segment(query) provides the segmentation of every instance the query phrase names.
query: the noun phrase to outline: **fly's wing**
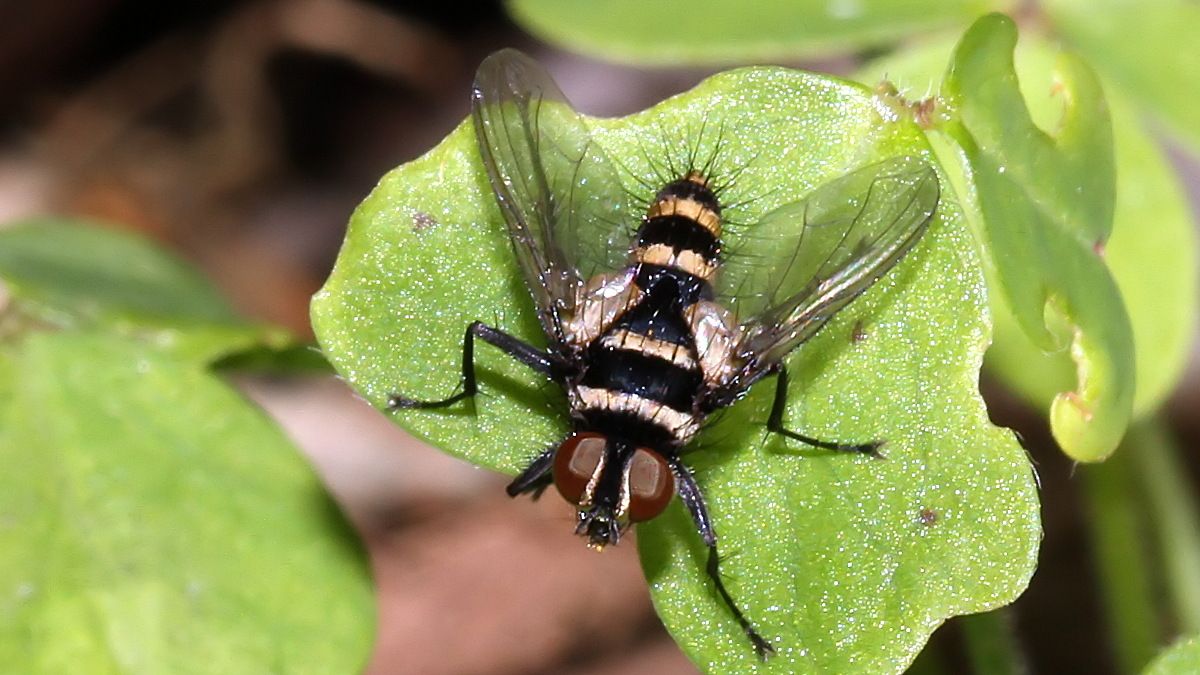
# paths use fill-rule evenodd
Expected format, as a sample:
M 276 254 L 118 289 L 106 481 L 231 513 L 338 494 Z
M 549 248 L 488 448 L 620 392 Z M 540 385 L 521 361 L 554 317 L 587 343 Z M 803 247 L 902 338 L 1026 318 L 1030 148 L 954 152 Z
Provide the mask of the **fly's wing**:
M 814 335 L 835 314 L 893 267 L 922 235 L 935 213 L 941 192 L 936 172 L 923 158 L 902 155 L 862 168 L 822 185 L 802 200 L 781 206 L 764 216 L 754 228 L 754 238 L 768 239 L 755 248 L 764 252 L 756 255 L 733 255 L 722 272 L 720 294 L 737 317 L 743 334 L 735 350 L 745 363 L 730 386 L 743 390 L 783 360 L 789 352 Z
M 577 287 L 598 270 L 621 268 L 631 234 L 620 222 L 631 215 L 627 197 L 611 162 L 592 139 L 587 127 L 543 67 L 519 51 L 508 49 L 491 54 L 477 70 L 472 99 L 472 115 L 481 154 L 500 209 L 503 213 L 516 256 L 547 336 L 557 345 L 564 341 L 561 317 L 574 309 Z

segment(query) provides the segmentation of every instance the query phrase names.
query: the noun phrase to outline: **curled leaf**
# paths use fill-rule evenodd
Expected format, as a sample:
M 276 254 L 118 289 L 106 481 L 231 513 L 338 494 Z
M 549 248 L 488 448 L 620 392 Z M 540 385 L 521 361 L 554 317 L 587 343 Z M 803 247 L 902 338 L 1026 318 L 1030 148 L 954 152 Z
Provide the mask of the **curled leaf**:
M 959 42 L 944 84 L 944 95 L 952 109 L 951 120 L 941 126 L 961 148 L 969 167 L 969 179 L 982 217 L 984 238 L 999 292 L 1023 334 L 1044 352 L 1069 348 L 1078 380 L 1073 390 L 1058 393 L 1051 404 L 1050 419 L 1054 436 L 1067 454 L 1081 461 L 1100 461 L 1115 449 L 1131 418 L 1135 383 L 1132 331 L 1121 294 L 1101 255 L 1112 226 L 1114 203 L 1114 173 L 1109 113 L 1097 79 L 1081 61 L 1064 54 L 1056 67 L 1064 111 L 1053 136 L 1035 125 L 1021 94 L 1013 64 L 1016 30 L 1010 18 L 994 14 L 979 20 Z

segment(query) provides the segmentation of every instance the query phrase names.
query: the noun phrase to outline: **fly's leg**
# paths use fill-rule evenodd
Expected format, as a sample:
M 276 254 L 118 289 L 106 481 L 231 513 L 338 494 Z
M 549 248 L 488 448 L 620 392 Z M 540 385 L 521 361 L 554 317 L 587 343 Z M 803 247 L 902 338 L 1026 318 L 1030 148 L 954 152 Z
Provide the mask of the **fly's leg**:
M 511 482 L 506 488 L 506 492 L 511 498 L 527 493 L 531 493 L 531 497 L 536 500 L 541 494 L 553 481 L 552 470 L 556 447 L 551 447 L 543 452 L 530 463 L 528 467 Z
M 849 452 L 869 455 L 881 459 L 885 457 L 878 451 L 885 441 L 879 440 L 861 444 L 832 442 L 815 439 L 787 429 L 783 425 L 782 417 L 787 404 L 788 377 L 785 367 L 781 365 L 776 369 L 777 383 L 773 405 L 767 423 L 767 430 L 815 447 L 840 452 Z
M 538 349 L 504 332 L 476 320 L 467 327 L 463 342 L 461 391 L 445 399 L 429 401 L 415 399 L 396 394 L 389 397 L 388 404 L 389 409 L 426 409 L 447 407 L 463 399 L 473 399 L 478 390 L 474 368 L 474 341 L 476 337 L 498 348 L 513 358 L 542 374 L 553 378 L 562 370 L 557 359 L 548 353 Z
M 677 492 L 687 508 L 708 550 L 706 566 L 706 573 L 713 582 L 719 595 L 750 640 L 759 658 L 764 661 L 774 653 L 774 648 L 752 625 L 741 610 L 724 584 L 719 570 L 720 562 L 717 546 L 717 537 L 702 494 L 690 471 L 677 456 L 667 457 L 677 481 Z

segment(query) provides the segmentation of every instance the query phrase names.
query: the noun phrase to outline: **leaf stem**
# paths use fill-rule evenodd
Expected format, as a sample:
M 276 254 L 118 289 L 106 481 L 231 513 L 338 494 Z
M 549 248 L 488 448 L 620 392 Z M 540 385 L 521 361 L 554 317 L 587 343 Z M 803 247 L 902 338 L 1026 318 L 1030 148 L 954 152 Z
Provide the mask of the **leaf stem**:
M 1133 426 L 1127 438 L 1131 457 L 1145 494 L 1151 522 L 1161 553 L 1171 605 L 1178 630 L 1185 635 L 1200 634 L 1200 510 L 1195 496 L 1188 484 L 1185 469 L 1179 460 L 1179 451 L 1161 418 L 1152 418 Z
M 961 617 L 959 621 L 967 653 L 975 675 L 1021 675 L 1029 671 L 1013 630 L 1011 613 L 1003 608 L 989 612 Z
M 1104 604 L 1110 641 L 1120 673 L 1137 673 L 1157 653 L 1160 637 L 1157 608 L 1154 600 L 1150 558 L 1147 550 L 1141 510 L 1144 505 L 1139 502 L 1132 457 L 1141 450 L 1127 437 L 1125 445 L 1104 463 L 1080 468 L 1083 495 L 1089 515 L 1087 521 Z

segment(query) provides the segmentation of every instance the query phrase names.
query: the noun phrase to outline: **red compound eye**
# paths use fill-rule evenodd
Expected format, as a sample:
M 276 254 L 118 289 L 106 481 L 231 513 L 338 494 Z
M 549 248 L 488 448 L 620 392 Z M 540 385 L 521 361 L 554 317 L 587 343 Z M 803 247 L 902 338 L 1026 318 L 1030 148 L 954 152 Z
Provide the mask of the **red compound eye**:
M 659 453 L 645 448 L 638 448 L 628 463 L 629 506 L 628 513 L 630 521 L 635 522 L 650 520 L 660 514 L 668 505 L 675 492 L 674 476 L 668 464 Z
M 595 472 L 601 467 L 607 442 L 603 435 L 590 432 L 581 432 L 573 435 L 562 442 L 555 455 L 553 469 L 553 479 L 558 490 L 566 500 L 576 505 L 580 504 L 584 497 L 584 493 Z

